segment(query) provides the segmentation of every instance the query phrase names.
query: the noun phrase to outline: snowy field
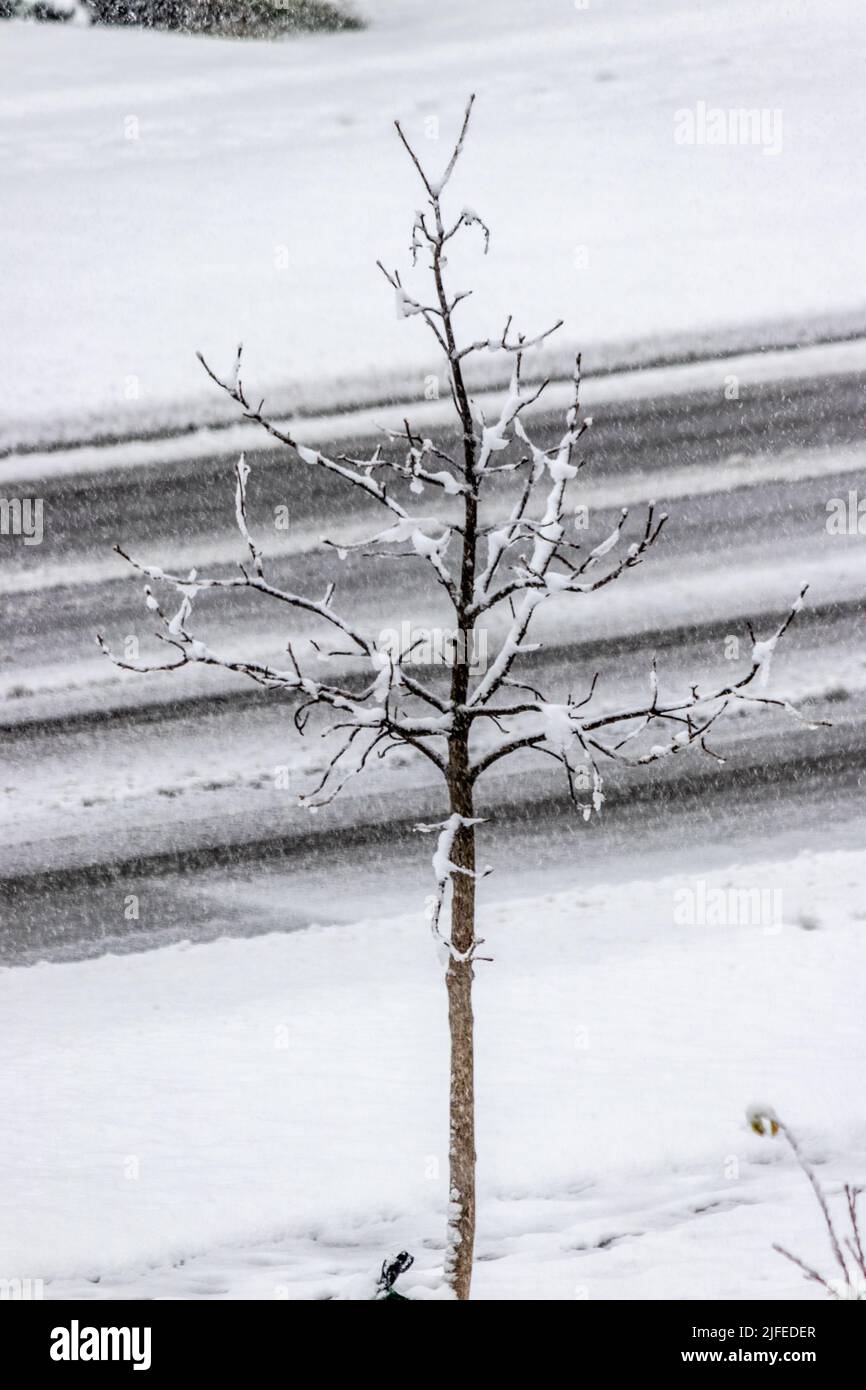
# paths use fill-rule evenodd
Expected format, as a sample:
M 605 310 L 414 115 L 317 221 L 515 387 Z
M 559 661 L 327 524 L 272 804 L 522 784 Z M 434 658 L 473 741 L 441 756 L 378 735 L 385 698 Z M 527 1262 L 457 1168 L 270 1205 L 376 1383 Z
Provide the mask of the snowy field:
M 770 1247 L 778 1240 L 823 1270 L 830 1259 L 819 1211 L 783 1144 L 751 1135 L 743 1114 L 750 1101 L 768 1101 L 795 1127 L 827 1190 L 866 1179 L 866 1112 L 861 974 L 865 905 L 861 854 L 829 852 L 709 874 L 581 889 L 578 862 L 568 891 L 497 906 L 493 887 L 483 893 L 482 931 L 494 963 L 479 965 L 477 985 L 480 1203 L 476 1298 L 810 1298 L 816 1290 Z M 0 1267 L 47 1279 L 47 1297 L 325 1298 L 365 1296 L 386 1252 L 408 1247 L 417 1257 L 403 1287 L 432 1297 L 439 1280 L 446 1171 L 445 1001 L 439 964 L 419 905 L 403 918 L 60 965 L 0 971 L 5 1058 L 0 1105 L 17 1119 L 0 1138 Z M 717 891 L 761 890 L 767 907 L 747 925 L 701 925 L 701 902 L 719 902 Z M 696 922 L 684 924 L 684 904 L 693 901 Z
M 478 91 L 477 116 L 453 196 L 477 207 L 494 230 L 490 258 L 473 246 L 452 268 L 477 290 L 464 312 L 467 331 L 494 331 L 512 309 L 527 331 L 564 317 L 564 338 L 598 358 L 601 345 L 680 334 L 704 340 L 716 330 L 783 318 L 797 323 L 866 308 L 866 276 L 858 232 L 866 219 L 866 188 L 859 177 L 864 12 L 857 0 L 597 0 L 583 8 L 564 0 L 398 0 L 364 0 L 366 30 L 269 44 L 119 30 L 4 23 L 0 37 L 0 177 L 3 183 L 1 380 L 5 397 L 3 443 L 114 433 L 216 416 L 220 406 L 192 354 L 199 346 L 224 364 L 240 338 L 246 342 L 248 379 L 275 404 L 339 400 L 342 380 L 351 398 L 380 397 L 397 383 L 420 399 L 431 352 L 417 323 L 399 323 L 375 260 L 404 265 L 418 187 L 390 124 L 397 115 L 433 160 L 445 151 L 469 90 Z M 711 107 L 781 112 L 781 140 L 768 145 L 682 145 L 674 140 L 676 112 Z

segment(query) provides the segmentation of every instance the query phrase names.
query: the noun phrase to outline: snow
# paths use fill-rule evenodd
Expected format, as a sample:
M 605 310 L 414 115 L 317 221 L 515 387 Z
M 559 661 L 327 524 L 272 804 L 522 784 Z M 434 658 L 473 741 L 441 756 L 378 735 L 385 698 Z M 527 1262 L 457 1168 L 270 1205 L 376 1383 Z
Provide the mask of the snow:
M 46 1296 L 351 1297 L 391 1251 L 409 1247 L 417 1263 L 402 1285 L 431 1295 L 436 1289 L 447 1198 L 446 1003 L 441 971 L 424 925 L 420 890 L 418 908 L 394 919 L 0 972 L 5 1054 L 0 1104 L 17 1118 L 0 1136 L 0 1269 L 47 1279 Z M 816 1293 L 770 1246 L 778 1239 L 821 1267 L 827 1263 L 820 1215 L 786 1148 L 750 1133 L 744 1110 L 759 1095 L 794 1129 L 828 1189 L 866 1177 L 866 1106 L 860 1081 L 865 1060 L 859 980 L 863 941 L 862 855 L 838 850 L 712 873 L 568 890 L 506 905 L 484 891 L 480 930 L 495 963 L 477 966 L 479 1165 L 478 1297 L 813 1297 Z M 784 886 L 782 924 L 677 927 L 673 905 L 702 882 L 706 891 Z M 801 929 L 808 909 L 819 929 Z
M 572 717 L 568 705 L 546 703 L 542 703 L 539 708 L 545 743 L 551 749 L 564 754 L 569 753 L 575 742 L 580 727 L 578 721 Z
M 590 557 L 595 560 L 603 557 L 610 552 L 617 543 L 620 538 L 622 531 L 622 526 L 627 516 L 627 509 L 623 509 L 621 516 L 621 521 L 610 535 L 598 545 L 590 552 Z
M 752 650 L 752 662 L 758 669 L 756 688 L 761 691 L 766 690 L 770 677 L 772 661 L 778 641 L 778 633 L 775 633 L 768 639 L 754 643 Z
M 267 397 L 310 466 L 326 444 L 401 426 L 407 400 L 414 429 L 434 433 L 452 413 L 448 400 L 423 400 L 434 363 L 406 246 L 418 190 L 390 124 L 396 114 L 438 175 L 470 87 L 480 99 L 454 185 L 454 213 L 494 230 L 490 258 L 477 235 L 452 257 L 450 288 L 476 286 L 460 322 L 485 347 L 472 402 L 488 462 L 520 402 L 515 381 L 504 403 L 485 390 L 512 362 L 489 335 L 511 310 L 530 338 L 562 312 L 569 320 L 532 369 L 556 378 L 535 410 L 569 409 L 573 344 L 590 348 L 584 405 L 864 369 L 866 340 L 601 375 L 612 364 L 768 337 L 847 332 L 866 296 L 858 236 L 866 203 L 859 167 L 861 9 L 851 0 L 626 0 L 579 9 L 562 0 L 520 0 L 367 0 L 367 31 L 270 45 L 24 24 L 0 25 L 3 314 L 0 377 L 9 394 L 0 444 L 23 449 L 3 466 L 15 482 L 54 477 L 222 455 L 236 463 L 236 536 L 175 537 L 149 551 L 148 577 L 189 573 L 170 627 L 193 663 L 221 660 L 186 632 L 200 573 L 258 551 L 247 525 L 245 448 L 279 447 L 236 417 L 193 360 L 199 345 L 222 374 L 244 337 L 249 398 Z M 118 934 L 132 953 L 0 972 L 6 1065 L 0 1075 L 0 1173 L 0 1275 L 45 1278 L 49 1296 L 368 1298 L 383 1259 L 406 1247 L 417 1259 L 401 1286 L 418 1298 L 440 1298 L 447 1187 L 446 1008 L 438 917 L 459 818 L 450 818 L 431 856 L 439 897 L 406 896 L 407 871 L 360 854 L 309 899 L 302 868 L 272 884 L 242 870 L 214 888 L 239 938 L 166 946 L 145 911 L 137 941 L 117 882 Z M 569 856 L 546 868 L 549 820 L 529 853 L 480 886 L 479 931 L 494 962 L 477 965 L 480 1192 L 476 1297 L 548 1298 L 820 1297 L 771 1247 L 776 1239 L 826 1269 L 825 1231 L 802 1174 L 760 1116 L 791 1125 L 831 1195 L 866 1176 L 866 1103 L 862 1095 L 862 851 L 792 851 L 806 839 L 755 833 L 748 859 L 697 877 L 683 871 L 689 836 L 655 862 L 640 833 L 613 865 Z M 8 865 L 91 863 L 171 843 L 179 851 L 243 820 L 251 837 L 325 766 L 331 748 L 288 743 L 273 713 L 251 709 L 228 739 L 224 720 L 100 730 L 97 742 L 16 743 L 0 808 Z M 863 591 L 863 555 L 854 545 L 829 547 L 820 504 L 813 534 L 787 528 L 702 545 L 697 569 L 663 552 L 640 584 L 609 587 L 578 619 L 582 641 L 619 636 L 623 650 L 658 632 L 761 612 L 758 633 L 768 632 L 808 573 L 811 603 L 849 602 Z M 580 512 L 863 472 L 861 445 L 741 456 L 586 481 Z M 8 711 L 145 702 L 158 687 L 69 653 L 60 664 L 47 642 L 2 682 L 27 694 Z M 813 630 L 792 655 L 759 637 L 751 655 L 779 698 L 863 694 L 866 666 L 856 644 L 830 659 Z M 72 597 L 123 572 L 119 558 L 9 558 L 0 593 Z M 675 114 L 714 107 L 773 110 L 774 158 L 759 147 L 678 145 Z M 383 535 L 443 566 L 457 485 L 424 470 L 427 443 L 409 453 L 416 491 L 444 480 L 435 517 L 403 517 Z M 207 635 L 235 657 L 286 647 L 278 617 L 214 620 Z M 413 755 L 374 772 L 362 795 L 418 792 L 431 774 Z M 534 547 L 537 568 L 558 534 L 557 487 L 573 475 L 565 447 L 545 461 L 554 490 Z M 567 576 L 547 572 L 535 637 L 560 642 Z M 386 650 L 371 649 L 374 710 L 343 702 L 359 720 L 375 721 L 395 679 Z M 566 704 L 540 710 L 547 746 L 569 752 L 581 733 Z M 310 565 L 321 528 L 307 519 L 268 549 Z M 342 559 L 373 530 L 365 510 L 339 521 Z M 394 309 L 373 262 L 378 255 L 407 275 Z M 667 653 L 663 689 L 681 693 L 687 662 Z M 593 561 L 614 549 L 609 523 L 593 531 Z M 225 689 L 184 670 L 177 692 Z M 380 595 L 360 594 L 361 621 L 381 619 Z M 112 939 L 110 886 L 98 901 L 107 941 Z M 750 713 L 724 739 L 757 738 Z M 773 918 L 738 913 L 771 895 Z M 346 756 L 350 772 L 368 747 L 366 731 Z M 343 825 L 369 812 L 357 792 Z M 194 888 L 181 925 L 196 931 Z M 517 623 L 504 651 L 527 650 Z M 435 597 L 414 621 L 439 621 Z M 510 532 L 489 535 L 490 563 Z M 142 618 L 159 606 L 146 585 Z
M 716 391 L 726 375 L 736 376 L 743 391 L 769 381 L 794 381 L 866 370 L 866 338 L 851 341 L 815 344 L 793 350 L 763 350 L 708 360 L 616 371 L 584 377 L 581 394 L 585 404 L 598 405 L 705 391 Z M 3 466 L 17 485 L 68 474 L 86 475 L 196 459 L 233 458 L 246 447 L 260 452 L 275 451 L 286 447 L 255 424 L 236 423 L 220 428 L 203 428 L 172 436 L 13 453 Z M 304 463 L 316 464 L 318 452 L 299 443 L 303 440 L 338 442 L 376 435 L 386 428 L 401 434 L 405 407 L 384 404 L 292 420 L 292 435 L 298 442 L 297 453 Z M 412 424 L 429 428 L 454 425 L 452 403 L 441 400 L 412 404 Z M 572 382 L 551 382 L 536 407 L 527 407 L 527 418 L 534 410 L 565 411 L 573 396 Z M 483 390 L 474 399 L 484 409 L 496 407 L 502 393 Z M 560 370 L 562 365 L 556 360 L 551 370 Z M 591 416 L 584 419 L 584 426 L 591 424 Z
M 531 335 L 563 314 L 567 342 L 590 345 L 778 319 L 835 314 L 866 302 L 866 273 L 857 235 L 866 215 L 866 187 L 849 173 L 860 165 L 862 8 L 855 0 L 735 0 L 727 4 L 630 0 L 578 9 L 562 0 L 535 0 L 531 25 L 517 0 L 367 2 L 365 31 L 261 44 L 150 32 L 6 23 L 2 35 L 3 320 L 0 373 L 8 397 L 6 439 L 46 439 L 61 429 L 86 434 L 135 430 L 175 409 L 178 420 L 223 410 L 194 357 L 196 347 L 225 367 L 243 338 L 249 390 L 291 396 L 373 374 L 383 384 L 399 373 L 420 399 L 434 355 L 418 315 L 397 323 L 375 261 L 403 267 L 419 186 L 390 124 L 396 115 L 437 172 L 470 90 L 478 90 L 475 116 L 454 181 L 454 214 L 469 197 L 493 231 L 489 257 L 472 237 L 453 257 L 452 282 L 477 291 L 460 309 L 467 336 L 488 338 L 513 310 L 517 327 Z M 784 116 L 782 151 L 769 159 L 759 145 L 683 146 L 674 139 L 676 112 L 708 107 L 778 109 Z

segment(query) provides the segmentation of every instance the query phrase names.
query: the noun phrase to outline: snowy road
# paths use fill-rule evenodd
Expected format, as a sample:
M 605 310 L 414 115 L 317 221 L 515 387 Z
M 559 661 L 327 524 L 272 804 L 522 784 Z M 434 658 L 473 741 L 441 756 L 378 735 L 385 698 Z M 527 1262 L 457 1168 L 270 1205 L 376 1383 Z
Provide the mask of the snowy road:
M 0 903 L 4 910 L 2 959 L 66 958 L 113 948 L 355 920 L 378 904 L 395 910 L 427 891 L 427 845 L 410 831 L 415 820 L 441 812 L 438 791 L 412 759 L 373 776 L 316 819 L 296 809 L 294 798 L 322 762 L 316 739 L 297 743 L 285 705 L 233 679 L 114 678 L 112 668 L 90 654 L 97 624 L 116 645 L 128 634 L 146 632 L 139 584 L 109 550 L 118 538 L 142 556 L 166 541 L 178 566 L 233 556 L 230 459 L 219 457 L 30 480 L 46 503 L 43 546 L 18 548 L 4 574 L 8 595 L 2 618 L 5 700 Z M 646 397 L 637 387 L 600 406 L 592 436 L 586 494 L 593 528 L 606 535 L 620 498 L 637 502 L 653 494 L 673 513 L 664 545 L 645 567 L 577 613 L 572 606 L 547 626 L 543 659 L 553 687 L 579 685 L 598 669 L 601 689 L 639 689 L 654 651 L 670 687 L 729 668 L 727 642 L 752 616 L 760 632 L 771 629 L 804 578 L 813 583 L 809 601 L 773 668 L 776 688 L 835 726 L 816 732 L 763 715 L 732 721 L 717 741 L 726 768 L 692 757 L 609 780 L 607 814 L 599 825 L 576 824 L 555 774 L 529 764 L 488 783 L 483 805 L 493 817 L 482 850 L 498 871 L 485 890 L 495 899 L 528 881 L 587 882 L 667 871 L 681 862 L 685 843 L 692 864 L 719 864 L 721 852 L 749 856 L 759 828 L 763 851 L 863 842 L 862 789 L 866 766 L 866 658 L 863 645 L 864 537 L 827 533 L 827 501 L 856 489 L 866 468 L 865 373 L 848 369 L 804 376 L 782 361 L 778 379 L 744 384 L 738 400 L 725 399 L 723 362 L 714 388 Z M 258 516 L 286 502 L 297 549 L 274 560 L 279 576 L 298 568 L 324 588 L 326 564 L 308 545 L 348 523 L 343 492 L 297 487 L 278 454 L 251 454 Z M 340 577 L 368 627 L 433 623 L 441 616 L 410 568 L 402 565 L 398 592 L 390 574 L 350 557 Z M 276 655 L 286 641 L 278 615 L 239 603 L 209 606 L 210 638 Z M 137 919 L 124 915 L 130 894 L 140 899 Z M 383 883 L 382 852 L 387 844 L 393 860 Z

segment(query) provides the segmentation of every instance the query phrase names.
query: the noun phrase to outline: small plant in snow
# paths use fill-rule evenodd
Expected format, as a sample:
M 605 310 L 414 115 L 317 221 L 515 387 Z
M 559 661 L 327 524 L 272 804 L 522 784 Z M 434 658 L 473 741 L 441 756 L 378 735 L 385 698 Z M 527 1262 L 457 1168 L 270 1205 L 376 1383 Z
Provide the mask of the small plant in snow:
M 405 1295 L 398 1293 L 394 1287 L 397 1279 L 411 1267 L 414 1262 L 414 1257 L 405 1250 L 393 1257 L 384 1261 L 381 1270 L 374 1297 L 374 1301 L 391 1300 L 399 1300 L 406 1301 Z
M 857 1207 L 864 1190 L 845 1183 L 843 1188 L 846 1204 L 847 1235 L 837 1230 L 827 1199 L 811 1166 L 805 1158 L 793 1133 L 770 1105 L 754 1104 L 747 1111 L 747 1121 L 756 1134 L 775 1136 L 780 1133 L 785 1137 L 800 1167 L 809 1181 L 821 1211 L 828 1233 L 834 1259 L 841 1273 L 841 1278 L 825 1277 L 782 1246 L 774 1244 L 774 1249 L 801 1269 L 809 1280 L 822 1286 L 831 1298 L 842 1301 L 866 1301 L 866 1263 Z
M 529 630 L 539 610 L 570 599 L 580 605 L 639 566 L 659 541 L 667 517 L 651 503 L 633 531 L 625 507 L 610 532 L 584 543 L 569 490 L 585 462 L 581 452 L 591 420 L 580 412 L 580 356 L 575 360 L 570 403 L 553 444 L 536 443 L 525 417 L 548 383 L 527 389 L 522 372 L 525 356 L 561 325 L 530 336 L 514 331 L 510 317 L 499 336 L 461 342 L 456 313 L 469 291 L 452 292 L 445 281 L 449 244 L 462 232 L 479 233 L 486 252 L 490 233 L 474 208 L 447 215 L 443 199 L 461 154 L 473 104 L 470 98 L 456 144 L 438 178 L 426 171 L 398 123 L 395 127 L 421 182 L 426 205 L 414 215 L 410 247 L 413 265 L 422 257 L 431 280 L 424 295 L 382 266 L 401 320 L 418 319 L 431 334 L 443 359 L 455 419 L 451 438 L 435 443 L 406 421 L 367 457 L 331 456 L 300 443 L 253 401 L 243 380 L 241 348 L 227 377 L 201 363 L 242 414 L 284 445 L 295 469 L 331 474 L 386 513 L 386 522 L 360 543 L 332 541 L 335 559 L 351 550 L 423 566 L 452 612 L 449 628 L 456 636 L 446 682 L 421 679 L 411 651 L 364 630 L 336 600 L 336 577 L 321 594 L 305 593 L 302 574 L 296 584 L 275 584 L 249 519 L 249 468 L 242 455 L 235 468 L 235 521 L 249 557 L 233 576 L 165 573 L 116 549 L 146 580 L 145 601 L 169 655 L 150 664 L 120 660 L 99 637 L 100 646 L 119 666 L 135 671 L 176 670 L 192 664 L 217 666 L 297 697 L 293 723 L 302 734 L 313 711 L 327 714 L 337 745 L 317 784 L 300 799 L 311 811 L 327 805 L 351 777 L 395 749 L 410 748 L 433 765 L 443 782 L 443 820 L 417 828 L 436 836 L 428 920 L 442 957 L 447 990 L 450 1043 L 449 1211 L 445 1277 L 457 1298 L 469 1296 L 475 1231 L 475 1126 L 473 977 L 482 942 L 476 933 L 476 788 L 481 778 L 513 753 L 551 758 L 564 773 L 574 805 L 584 820 L 601 813 L 607 766 L 645 766 L 693 747 L 723 762 L 708 742 L 716 723 L 730 708 L 790 705 L 763 692 L 773 651 L 801 607 L 806 586 L 769 639 L 752 638 L 752 659 L 740 678 L 703 692 L 695 685 L 663 696 L 653 661 L 644 697 L 624 704 L 597 691 L 598 673 L 576 673 L 573 685 L 558 692 L 542 691 L 532 670 Z M 310 661 L 294 639 L 279 667 L 215 650 L 194 633 L 193 604 L 212 590 L 236 590 L 277 602 L 333 640 L 318 639 Z M 511 362 L 510 381 L 497 414 L 488 419 L 472 395 L 464 372 L 469 358 L 489 351 Z M 503 624 L 482 673 L 472 669 L 478 634 L 499 618 Z M 180 595 L 177 611 L 168 611 L 162 591 Z M 511 499 L 503 504 L 501 483 L 513 482 Z M 435 499 L 418 511 L 418 495 Z M 351 657 L 357 673 L 344 674 Z

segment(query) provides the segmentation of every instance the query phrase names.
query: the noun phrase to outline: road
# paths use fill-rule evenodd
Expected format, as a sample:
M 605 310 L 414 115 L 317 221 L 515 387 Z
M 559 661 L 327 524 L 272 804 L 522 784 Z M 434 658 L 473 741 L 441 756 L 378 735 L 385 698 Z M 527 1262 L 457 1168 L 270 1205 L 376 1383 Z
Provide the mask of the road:
M 117 539 L 138 555 L 190 566 L 237 553 L 230 460 L 218 456 L 46 477 L 27 486 L 44 500 L 45 542 L 29 548 L 5 538 L 0 673 L 9 695 L 0 714 L 4 770 L 0 830 L 0 959 L 11 964 L 151 947 L 170 940 L 299 928 L 404 908 L 428 892 L 430 848 L 411 827 L 443 810 L 439 791 L 415 758 L 375 774 L 314 819 L 293 802 L 322 754 L 296 742 L 286 701 L 211 672 L 109 681 L 92 644 L 97 626 L 115 644 L 147 630 L 139 582 L 109 550 Z M 578 689 L 598 669 L 600 693 L 637 691 L 656 653 L 664 689 L 730 672 L 730 637 L 744 638 L 747 615 L 765 636 L 788 607 L 802 578 L 813 583 L 808 603 L 775 660 L 773 683 L 812 719 L 831 719 L 834 727 L 813 729 L 776 713 L 731 720 L 714 743 L 728 760 L 724 767 L 690 753 L 650 768 L 611 775 L 604 815 L 590 826 L 575 818 L 554 767 L 523 761 L 482 785 L 482 853 L 497 870 L 483 892 L 507 897 L 571 882 L 639 877 L 863 840 L 866 703 L 863 586 L 866 579 L 866 536 L 829 534 L 827 501 L 864 487 L 866 374 L 858 370 L 759 382 L 726 399 L 722 363 L 716 388 L 610 400 L 594 417 L 586 485 L 593 534 L 607 534 L 622 496 L 637 508 L 651 494 L 672 513 L 663 544 L 646 565 L 595 599 L 554 610 L 535 667 L 551 690 Z M 375 523 L 333 479 L 289 471 L 280 454 L 250 452 L 257 518 L 289 508 L 291 543 L 275 534 L 274 577 L 323 591 L 336 560 L 313 547 L 317 536 L 354 534 Z M 420 569 L 350 557 L 339 568 L 339 588 L 362 623 L 376 627 L 446 621 Z M 288 635 L 280 612 L 252 610 L 250 594 L 210 597 L 203 611 L 211 644 L 279 654 Z M 540 441 L 552 440 L 559 421 L 539 413 L 534 426 Z M 361 438 L 338 445 L 349 454 L 370 446 Z

